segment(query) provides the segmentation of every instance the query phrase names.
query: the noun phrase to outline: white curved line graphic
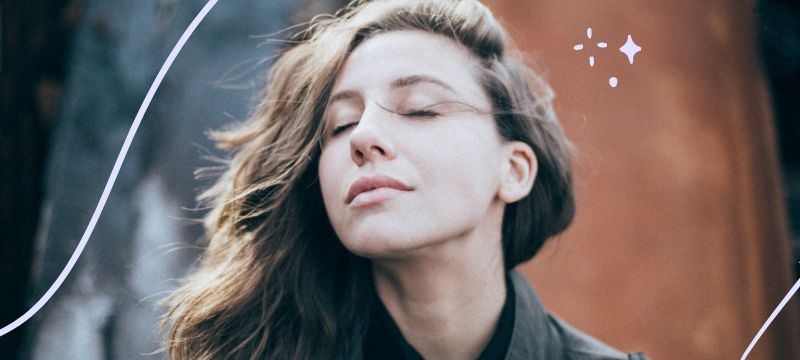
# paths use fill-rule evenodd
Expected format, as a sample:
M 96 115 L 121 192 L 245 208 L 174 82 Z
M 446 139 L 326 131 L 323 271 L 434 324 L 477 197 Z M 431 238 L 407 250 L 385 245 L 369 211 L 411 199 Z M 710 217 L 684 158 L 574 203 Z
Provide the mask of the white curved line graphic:
M 757 342 L 778 314 L 785 306 L 788 302 L 798 290 L 800 287 L 800 279 L 799 279 L 790 290 L 760 329 L 755 337 L 751 342 L 746 350 L 743 354 L 740 360 L 744 360 L 748 355 L 751 351 Z
M 195 29 L 219 0 L 209 0 L 190 24 L 182 35 L 162 66 L 151 86 L 141 106 L 127 135 L 102 194 L 89 223 L 76 249 L 63 270 L 55 281 L 42 297 L 25 313 L 16 320 L 0 329 L 0 337 L 19 327 L 33 316 L 44 306 L 60 287 L 74 266 L 84 249 L 105 206 L 106 202 L 115 182 L 133 139 L 154 95 L 174 60 Z

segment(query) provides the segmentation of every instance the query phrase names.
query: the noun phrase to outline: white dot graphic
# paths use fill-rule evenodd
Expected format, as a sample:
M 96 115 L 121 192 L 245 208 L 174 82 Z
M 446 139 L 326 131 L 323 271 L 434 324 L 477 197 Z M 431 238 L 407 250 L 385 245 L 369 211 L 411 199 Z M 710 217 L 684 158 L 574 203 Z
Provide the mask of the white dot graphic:
M 618 80 L 617 78 L 612 76 L 612 77 L 609 78 L 609 85 L 613 88 L 615 88 L 618 84 Z

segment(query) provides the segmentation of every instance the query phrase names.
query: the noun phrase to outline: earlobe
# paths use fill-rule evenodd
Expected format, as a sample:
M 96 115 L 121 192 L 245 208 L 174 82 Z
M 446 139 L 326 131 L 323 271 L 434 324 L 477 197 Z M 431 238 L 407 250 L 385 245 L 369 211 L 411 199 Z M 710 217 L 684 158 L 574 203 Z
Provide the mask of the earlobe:
M 532 149 L 528 144 L 517 141 L 506 144 L 505 166 L 503 168 L 502 180 L 498 194 L 498 196 L 504 203 L 513 203 L 527 196 L 531 190 L 538 172 L 538 162 Z

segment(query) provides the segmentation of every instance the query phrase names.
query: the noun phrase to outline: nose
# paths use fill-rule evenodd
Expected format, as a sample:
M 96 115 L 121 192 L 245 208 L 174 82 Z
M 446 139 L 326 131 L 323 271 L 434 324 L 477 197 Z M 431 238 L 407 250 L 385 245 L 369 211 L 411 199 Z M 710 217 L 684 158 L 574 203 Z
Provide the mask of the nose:
M 396 154 L 387 130 L 385 121 L 390 114 L 385 113 L 379 106 L 366 108 L 359 122 L 350 134 L 350 139 L 351 157 L 354 163 L 361 167 L 368 162 L 372 162 L 380 159 L 389 160 L 393 159 Z

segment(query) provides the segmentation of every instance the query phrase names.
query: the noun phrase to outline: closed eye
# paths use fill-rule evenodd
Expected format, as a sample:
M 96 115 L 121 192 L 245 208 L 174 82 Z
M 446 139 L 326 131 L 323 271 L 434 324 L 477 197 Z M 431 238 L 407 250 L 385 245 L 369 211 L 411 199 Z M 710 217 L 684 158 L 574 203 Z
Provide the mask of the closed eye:
M 357 125 L 357 122 L 351 122 L 353 123 L 349 123 L 341 125 L 336 127 L 332 130 L 331 135 L 333 137 L 347 130 L 356 125 Z
M 412 110 L 407 112 L 401 113 L 402 116 L 413 117 L 434 117 L 439 115 L 439 114 L 433 111 L 429 110 L 423 110 Z
M 412 110 L 405 112 L 399 114 L 406 117 L 418 117 L 429 118 L 439 116 L 440 114 L 434 111 L 423 109 L 418 110 Z M 344 132 L 357 125 L 359 122 L 352 122 L 346 124 L 340 125 L 334 128 L 331 132 L 331 137 L 334 137 Z

